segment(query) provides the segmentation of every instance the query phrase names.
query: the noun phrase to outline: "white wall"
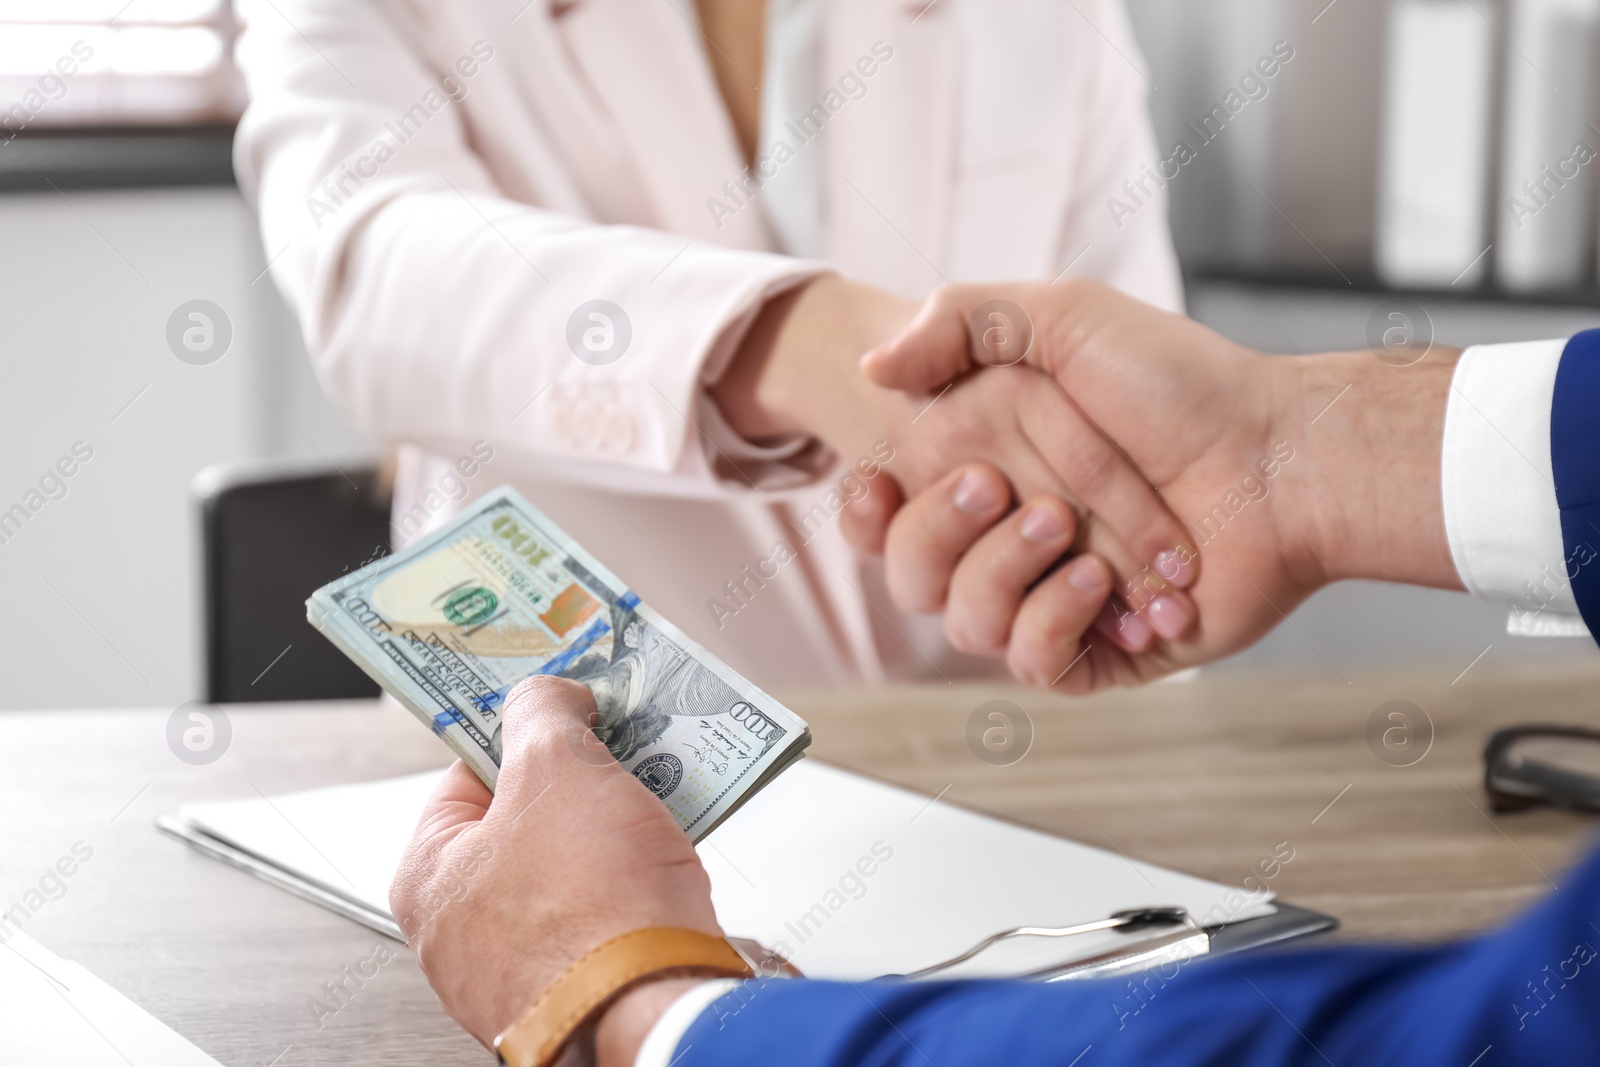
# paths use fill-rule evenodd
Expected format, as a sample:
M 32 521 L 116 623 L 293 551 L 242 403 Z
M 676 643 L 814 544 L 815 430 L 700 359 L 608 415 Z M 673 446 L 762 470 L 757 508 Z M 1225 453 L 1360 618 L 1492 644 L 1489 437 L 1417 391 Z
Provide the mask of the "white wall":
M 199 691 L 195 536 L 187 491 L 192 474 L 208 464 L 249 458 L 316 456 L 318 450 L 338 460 L 364 450 L 360 440 L 320 397 L 292 320 L 268 278 L 252 215 L 233 189 L 200 189 L 0 195 L 0 511 L 22 500 L 46 470 L 81 439 L 94 455 L 67 483 L 67 495 L 46 503 L 0 551 L 0 668 L 5 672 L 0 707 L 179 704 Z M 197 297 L 213 301 L 229 315 L 235 333 L 230 351 L 215 364 L 194 367 L 175 358 L 164 339 L 168 317 L 179 304 Z

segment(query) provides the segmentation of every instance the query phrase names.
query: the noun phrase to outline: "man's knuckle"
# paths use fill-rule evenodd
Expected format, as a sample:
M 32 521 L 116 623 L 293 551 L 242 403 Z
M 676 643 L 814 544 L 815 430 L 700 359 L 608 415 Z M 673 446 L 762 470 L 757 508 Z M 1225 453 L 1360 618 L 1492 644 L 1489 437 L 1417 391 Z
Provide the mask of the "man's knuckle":
M 1026 625 L 1031 642 L 1042 648 L 1058 649 L 1077 642 L 1082 632 L 1082 620 L 1066 592 L 1056 587 L 1046 587 L 1036 593 Z
M 510 699 L 520 701 L 536 700 L 543 696 L 559 693 L 572 684 L 569 680 L 549 675 L 535 675 L 525 679 L 514 687 L 510 695 Z
M 899 578 L 893 577 L 897 572 L 891 571 L 887 583 L 892 603 L 900 610 L 916 614 L 924 614 L 940 610 L 943 605 L 943 593 L 936 593 L 930 585 L 921 579 L 914 579 L 899 571 Z
M 925 542 L 918 536 L 912 536 L 903 528 L 891 531 L 888 543 L 885 581 L 891 600 L 899 610 L 918 613 L 936 610 L 942 606 L 944 589 L 940 588 L 935 576 L 937 568 L 933 565 Z
M 1041 676 L 1036 652 L 1025 643 L 1014 642 L 1008 651 L 1006 658 L 1007 669 L 1016 679 L 1028 685 L 1046 685 L 1050 678 Z
M 1118 476 L 1121 472 L 1121 460 L 1107 447 L 1090 447 L 1078 450 L 1071 463 L 1071 488 L 1086 499 L 1093 499 L 1104 496 L 1116 482 Z
M 1057 294 L 1063 303 L 1093 301 L 1103 298 L 1109 288 L 1097 279 L 1081 276 L 1064 279 L 1053 287 L 1059 290 Z
M 928 298 L 930 302 L 937 311 L 944 312 L 959 309 L 963 299 L 962 287 L 954 283 L 944 283 L 935 289 Z
M 992 638 L 992 631 L 981 623 L 956 613 L 947 613 L 945 620 L 945 631 L 947 639 L 953 648 L 963 653 L 975 655 L 985 655 L 996 651 L 995 644 Z

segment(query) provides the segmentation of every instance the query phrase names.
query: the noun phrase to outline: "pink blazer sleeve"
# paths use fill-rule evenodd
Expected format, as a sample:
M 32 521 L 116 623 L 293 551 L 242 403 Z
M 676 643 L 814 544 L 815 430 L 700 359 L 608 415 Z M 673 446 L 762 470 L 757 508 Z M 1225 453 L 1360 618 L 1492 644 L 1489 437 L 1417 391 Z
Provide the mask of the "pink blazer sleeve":
M 252 98 L 236 139 L 235 161 L 241 187 L 257 204 L 272 275 L 300 319 L 312 360 L 326 390 L 372 435 L 453 455 L 485 436 L 519 451 L 543 475 L 630 492 L 713 497 L 749 486 L 717 477 L 699 426 L 704 382 L 719 372 L 752 316 L 769 296 L 823 270 L 823 266 L 763 252 L 727 248 L 641 227 L 597 224 L 574 212 L 541 208 L 505 195 L 471 145 L 459 111 L 437 89 L 444 71 L 430 69 L 399 6 L 331 0 L 280 0 L 254 5 L 239 53 Z M 612 364 L 578 358 L 568 342 L 569 325 L 580 306 L 599 298 L 620 306 L 627 321 L 611 321 L 613 343 L 628 332 L 627 351 Z M 467 67 L 523 62 L 526 57 L 495 56 L 490 33 L 473 39 L 469 28 L 458 46 Z M 471 91 L 491 91 L 489 70 L 457 79 Z M 425 123 L 394 125 L 419 104 L 429 109 Z M 580 314 L 578 337 L 587 329 L 607 326 Z M 550 199 L 563 199 L 555 176 Z

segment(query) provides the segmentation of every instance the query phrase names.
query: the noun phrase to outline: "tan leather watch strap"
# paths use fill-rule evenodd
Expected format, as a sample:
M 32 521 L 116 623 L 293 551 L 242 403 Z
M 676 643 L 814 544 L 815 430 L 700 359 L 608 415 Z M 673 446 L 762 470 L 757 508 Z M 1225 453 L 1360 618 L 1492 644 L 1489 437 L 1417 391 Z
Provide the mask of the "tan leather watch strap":
M 643 978 L 665 974 L 704 975 L 711 977 L 752 977 L 755 971 L 727 940 L 686 928 L 652 927 L 620 935 L 584 954 L 550 985 L 516 1022 L 497 1038 L 494 1045 L 501 1063 L 514 1067 L 549 1067 L 575 1032 L 618 994 Z

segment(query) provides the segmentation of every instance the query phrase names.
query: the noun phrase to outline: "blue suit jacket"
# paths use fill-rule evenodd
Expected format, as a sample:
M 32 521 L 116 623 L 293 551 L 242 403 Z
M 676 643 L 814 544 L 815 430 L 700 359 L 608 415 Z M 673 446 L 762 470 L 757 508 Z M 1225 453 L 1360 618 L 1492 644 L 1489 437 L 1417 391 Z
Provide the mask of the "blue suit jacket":
M 1436 947 L 1351 947 L 1242 954 L 1119 980 L 1048 984 L 988 981 L 933 983 L 757 980 L 745 983 L 704 1011 L 680 1042 L 675 1067 L 869 1065 L 876 1067 L 964 1067 L 968 1065 L 1111 1067 L 1358 1067 L 1572 1067 L 1600 1063 L 1600 856 L 1599 852 L 1562 880 L 1562 888 L 1510 926 L 1473 940 Z
M 680 1041 L 675 1067 L 822 1065 L 933 1067 L 972 1065 L 1091 1067 L 1475 1067 L 1600 1065 L 1600 855 L 1599 850 L 1563 880 L 1560 889 L 1513 924 L 1477 939 L 1433 947 L 1352 947 L 1252 953 L 1149 972 L 1132 979 L 1050 984 L 970 981 L 945 983 L 786 981 L 749 981 L 705 1010 Z M 1586 545 L 1600 540 L 1600 349 L 1600 330 L 1570 340 L 1558 371 L 1552 418 L 1552 459 L 1571 579 L 1581 612 L 1592 633 L 1600 633 L 1600 566 L 1572 567 Z

